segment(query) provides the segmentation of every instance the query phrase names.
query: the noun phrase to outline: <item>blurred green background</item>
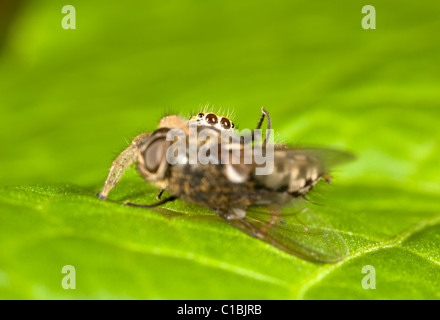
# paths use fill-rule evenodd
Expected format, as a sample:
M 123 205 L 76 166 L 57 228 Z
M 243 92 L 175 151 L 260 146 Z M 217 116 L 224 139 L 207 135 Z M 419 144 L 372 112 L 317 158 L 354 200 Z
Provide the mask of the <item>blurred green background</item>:
M 134 1 L 110 3 L 106 1 L 0 1 L 0 298 L 51 299 L 89 298 L 196 299 L 397 298 L 440 299 L 440 171 L 438 164 L 440 153 L 440 3 L 436 1 L 402 2 L 345 0 L 337 2 L 275 1 Z M 128 199 L 146 203 L 153 201 L 156 190 L 141 181 L 134 169 L 127 173 L 107 202 L 99 202 L 93 195 L 101 188 L 112 160 L 138 133 L 154 130 L 158 120 L 166 113 L 192 114 L 207 105 L 235 112 L 234 121 L 242 128 L 254 128 L 262 105 L 269 111 L 279 139 L 292 144 L 331 146 L 355 152 L 358 160 L 335 171 L 334 185 L 313 195 L 325 204 L 320 213 L 345 236 L 352 253 L 348 260 L 336 265 L 316 265 L 285 254 L 226 225 L 206 209 L 179 202 L 167 205 L 167 209 L 152 211 L 124 207 L 117 203 Z M 77 290 L 61 289 L 61 266 L 69 264 L 77 268 Z M 377 290 L 364 290 L 361 285 L 363 265 L 374 265 L 377 273 Z M 361 25 L 363 5 L 375 5 L 377 18 L 376 30 L 364 30 Z M 76 30 L 64 30 L 61 25 L 63 5 L 76 6 Z

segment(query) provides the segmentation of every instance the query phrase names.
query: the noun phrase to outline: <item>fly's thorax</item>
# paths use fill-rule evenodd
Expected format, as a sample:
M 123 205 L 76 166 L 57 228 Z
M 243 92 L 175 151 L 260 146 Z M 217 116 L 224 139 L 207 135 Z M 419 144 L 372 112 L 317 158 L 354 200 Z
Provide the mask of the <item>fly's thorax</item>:
M 216 164 L 210 164 L 206 165 L 198 164 L 193 165 L 189 164 L 183 164 L 169 167 L 169 191 L 173 194 L 184 200 L 189 201 L 206 206 L 215 211 L 225 212 L 232 207 L 241 207 L 245 208 L 258 198 L 258 190 L 255 190 L 253 181 L 249 180 L 239 183 L 232 181 L 225 173 L 225 168 L 230 165 Z
M 226 194 L 231 190 L 236 193 L 241 187 L 235 185 L 242 185 L 256 182 L 252 177 L 254 171 L 258 175 L 257 170 L 265 164 L 256 163 L 254 146 L 250 142 L 245 143 L 244 137 L 228 131 L 209 126 L 197 125 L 193 123 L 187 123 L 188 130 L 176 128 L 161 128 L 152 133 L 150 137 L 138 146 L 138 170 L 145 179 L 162 187 L 172 185 L 169 179 L 172 169 L 178 167 L 180 171 L 180 177 L 175 179 L 174 184 L 190 186 L 199 192 L 207 192 L 207 188 L 215 189 L 213 193 Z M 280 182 L 272 181 L 275 176 L 268 176 L 267 185 Z M 182 191 L 179 185 L 175 187 L 184 193 L 190 193 L 189 187 Z M 218 185 L 222 186 L 222 190 L 212 186 Z M 249 187 L 241 191 L 249 193 Z M 251 135 L 245 136 L 250 139 Z M 194 184 L 197 179 L 201 180 Z

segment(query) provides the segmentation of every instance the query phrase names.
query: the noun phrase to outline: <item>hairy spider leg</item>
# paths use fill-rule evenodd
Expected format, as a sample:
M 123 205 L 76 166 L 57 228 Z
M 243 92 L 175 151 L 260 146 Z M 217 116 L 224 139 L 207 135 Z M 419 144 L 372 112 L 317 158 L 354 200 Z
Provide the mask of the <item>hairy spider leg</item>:
M 120 179 L 124 171 L 131 165 L 137 162 L 137 146 L 141 143 L 151 135 L 151 133 L 142 133 L 134 138 L 129 147 L 122 151 L 119 155 L 113 162 L 103 188 L 97 195 L 101 200 L 105 200 L 107 197 L 109 192 L 116 186 Z

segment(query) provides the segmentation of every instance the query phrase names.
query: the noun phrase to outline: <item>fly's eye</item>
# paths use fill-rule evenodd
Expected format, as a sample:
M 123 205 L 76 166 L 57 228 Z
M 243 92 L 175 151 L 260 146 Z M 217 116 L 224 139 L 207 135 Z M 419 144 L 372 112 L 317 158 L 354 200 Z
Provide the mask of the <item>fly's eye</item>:
M 147 148 L 144 153 L 145 164 L 147 169 L 152 173 L 158 172 L 157 171 L 164 158 L 166 151 L 166 145 L 164 139 L 156 139 L 158 140 L 152 142 Z
M 208 124 L 212 125 L 215 125 L 218 121 L 218 119 L 216 115 L 211 113 L 205 116 L 205 120 Z
M 204 113 L 199 113 L 197 117 L 199 118 L 203 118 L 204 117 Z
M 222 128 L 226 129 L 230 129 L 231 127 L 231 122 L 226 118 L 222 118 L 220 122 Z

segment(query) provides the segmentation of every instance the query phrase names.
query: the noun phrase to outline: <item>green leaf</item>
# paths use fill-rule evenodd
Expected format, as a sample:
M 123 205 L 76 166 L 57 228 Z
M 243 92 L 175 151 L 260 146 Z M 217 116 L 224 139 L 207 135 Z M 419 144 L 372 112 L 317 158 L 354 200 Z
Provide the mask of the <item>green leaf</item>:
M 129 174 L 117 188 L 109 201 L 101 201 L 94 196 L 95 190 L 69 186 L 41 186 L 5 187 L 0 190 L 1 222 L 0 294 L 9 298 L 73 298 L 222 299 L 371 298 L 439 298 L 440 272 L 439 238 L 440 218 L 434 208 L 440 205 L 440 198 L 385 188 L 376 189 L 356 186 L 338 186 L 330 191 L 320 190 L 329 196 L 326 206 L 316 206 L 320 215 L 332 223 L 348 243 L 351 252 L 349 257 L 340 263 L 325 265 L 307 262 L 287 254 L 263 242 L 248 236 L 226 223 L 208 210 L 178 200 L 156 210 L 127 207 L 121 204 L 125 199 L 149 204 L 154 201 L 155 190 Z M 63 265 L 74 265 L 77 276 L 77 290 L 64 290 L 61 286 Z M 367 265 L 375 266 L 377 290 L 362 289 L 362 268 Z M 369 206 L 365 208 L 357 206 L 356 201 L 347 200 L 354 190 L 358 199 L 370 198 Z M 404 198 L 414 199 L 412 206 L 423 210 L 423 215 L 409 208 Z M 394 194 L 397 201 L 391 207 L 385 199 Z
M 0 27 L 0 169 L 0 298 L 49 299 L 329 299 L 440 299 L 440 289 L 440 108 L 440 72 L 438 39 L 440 3 L 427 0 L 420 0 L 417 7 L 377 2 L 377 30 L 361 29 L 363 1 L 344 0 L 340 3 L 298 3 L 290 1 L 239 3 L 235 1 L 189 1 L 161 2 L 139 1 L 130 7 L 98 1 L 69 1 L 77 10 L 77 30 L 64 30 L 61 25 L 63 3 L 43 0 L 25 2 Z M 259 119 L 261 105 L 270 112 L 277 141 L 303 146 L 322 146 L 354 152 L 357 161 L 336 168 L 331 185 L 320 184 L 309 197 L 317 203 L 313 209 L 342 235 L 351 251 L 347 258 L 337 264 L 317 264 L 298 259 L 237 230 L 205 208 L 178 200 L 153 210 L 123 206 L 123 202 L 153 203 L 158 190 L 142 180 L 134 169 L 127 172 L 106 202 L 94 197 L 103 185 L 111 161 L 138 133 L 154 130 L 164 111 L 190 116 L 206 106 L 234 110 L 233 122 L 241 128 L 253 128 Z M 62 289 L 64 265 L 76 267 L 76 290 Z M 374 266 L 376 289 L 363 289 L 364 266 Z

